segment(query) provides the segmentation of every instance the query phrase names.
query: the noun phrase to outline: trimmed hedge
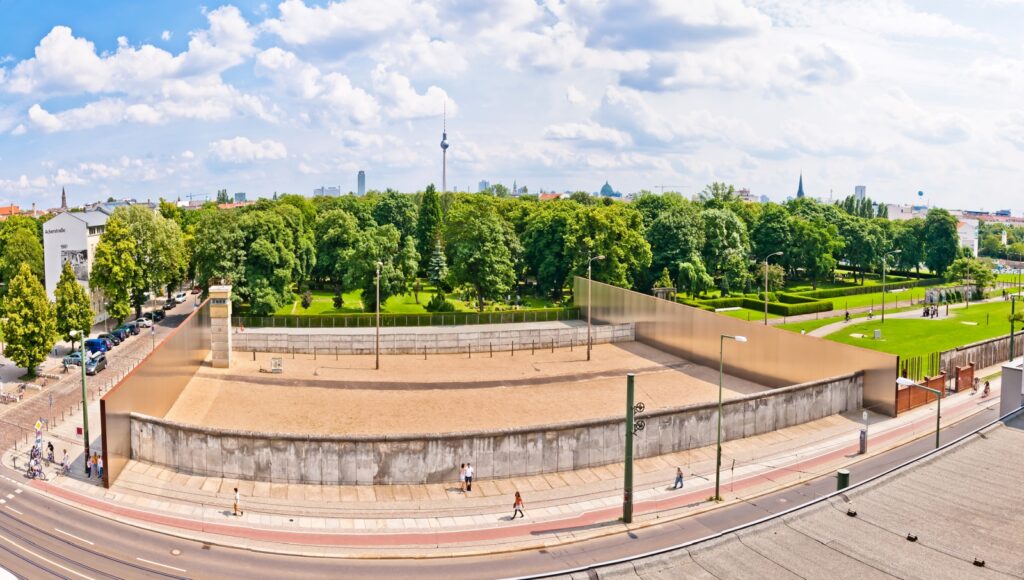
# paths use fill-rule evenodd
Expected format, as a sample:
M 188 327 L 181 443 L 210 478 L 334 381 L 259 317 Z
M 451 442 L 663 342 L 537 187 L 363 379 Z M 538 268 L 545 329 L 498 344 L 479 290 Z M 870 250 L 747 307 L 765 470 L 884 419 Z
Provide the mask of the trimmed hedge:
M 820 301 L 817 299 L 803 295 L 780 292 L 777 295 L 779 302 L 790 304 L 802 304 Z
M 768 302 L 768 312 L 782 316 L 792 316 L 820 312 L 827 312 L 833 310 L 833 302 L 827 301 L 815 300 L 793 295 L 798 300 L 792 303 L 776 302 Z M 725 308 L 734 308 L 739 307 L 754 310 L 764 310 L 764 301 L 743 297 L 735 297 L 733 298 L 725 298 L 704 300 L 690 305 L 699 307 L 703 306 L 710 310 Z
M 844 288 L 822 289 L 803 292 L 799 295 L 813 299 L 821 299 L 881 292 L 881 285 L 872 285 L 870 286 L 858 286 L 850 288 Z M 886 290 L 938 285 L 946 282 L 945 278 L 929 278 L 925 279 L 886 284 Z

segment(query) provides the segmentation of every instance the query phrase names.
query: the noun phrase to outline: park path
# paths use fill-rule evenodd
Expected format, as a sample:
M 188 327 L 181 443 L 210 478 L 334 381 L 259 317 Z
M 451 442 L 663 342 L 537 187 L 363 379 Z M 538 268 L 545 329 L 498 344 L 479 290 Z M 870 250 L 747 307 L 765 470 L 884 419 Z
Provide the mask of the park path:
M 857 318 L 849 322 L 841 321 L 823 326 L 813 330 L 807 334 L 811 336 L 824 337 L 829 335 L 851 324 L 857 324 L 870 321 L 865 318 Z M 949 317 L 948 310 L 958 310 L 967 307 L 964 303 L 958 303 L 945 308 L 939 308 L 939 317 L 926 319 L 935 321 L 939 320 L 943 320 Z M 890 314 L 887 317 L 894 318 L 923 318 L 921 308 L 907 311 Z M 1003 296 L 998 296 L 980 301 L 974 302 L 971 304 L 979 304 L 1004 301 Z

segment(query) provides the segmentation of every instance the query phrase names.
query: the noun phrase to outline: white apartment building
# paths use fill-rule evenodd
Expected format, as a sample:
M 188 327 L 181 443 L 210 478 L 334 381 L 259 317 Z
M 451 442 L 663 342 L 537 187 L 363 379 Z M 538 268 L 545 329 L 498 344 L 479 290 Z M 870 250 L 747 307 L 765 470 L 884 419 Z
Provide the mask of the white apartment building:
M 97 313 L 96 322 L 100 322 L 106 318 L 103 293 L 99 291 L 90 291 L 89 279 L 96 246 L 105 228 L 109 213 L 102 208 L 81 212 L 63 212 L 43 224 L 43 236 L 46 292 L 52 301 L 65 262 L 70 262 L 78 281 L 85 289 L 90 298 L 93 311 Z

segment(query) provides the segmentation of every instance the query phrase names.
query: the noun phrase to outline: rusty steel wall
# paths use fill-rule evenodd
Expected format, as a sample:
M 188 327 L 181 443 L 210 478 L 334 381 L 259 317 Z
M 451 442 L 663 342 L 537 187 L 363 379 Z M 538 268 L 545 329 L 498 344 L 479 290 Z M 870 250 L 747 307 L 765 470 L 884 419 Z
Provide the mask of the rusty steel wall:
M 720 335 L 742 335 L 748 338 L 747 344 L 726 340 L 724 347 L 724 366 L 727 373 L 772 387 L 780 387 L 816 381 L 824 378 L 864 372 L 863 403 L 865 408 L 891 416 L 896 415 L 897 356 L 795 333 L 714 313 L 593 281 L 588 293 L 588 279 L 576 277 L 574 287 L 575 305 L 581 307 L 581 319 L 587 320 L 588 295 L 593 295 L 592 321 L 612 324 L 635 322 L 635 340 L 711 368 L 719 367 Z
M 210 304 L 208 299 L 189 316 L 137 366 L 100 400 L 104 470 L 104 484 L 107 488 L 115 481 L 131 457 L 131 433 L 129 416 L 133 412 L 162 417 L 171 407 L 210 353 L 211 335 Z

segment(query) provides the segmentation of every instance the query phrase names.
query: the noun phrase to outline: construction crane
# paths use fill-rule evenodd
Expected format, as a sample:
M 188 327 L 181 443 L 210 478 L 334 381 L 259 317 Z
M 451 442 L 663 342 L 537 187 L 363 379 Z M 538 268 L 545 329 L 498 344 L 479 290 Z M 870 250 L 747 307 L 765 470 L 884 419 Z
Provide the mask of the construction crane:
M 671 190 L 680 191 L 687 187 L 683 185 L 657 185 L 652 187 L 655 189 L 659 189 L 662 194 L 664 193 L 666 188 L 668 188 Z

